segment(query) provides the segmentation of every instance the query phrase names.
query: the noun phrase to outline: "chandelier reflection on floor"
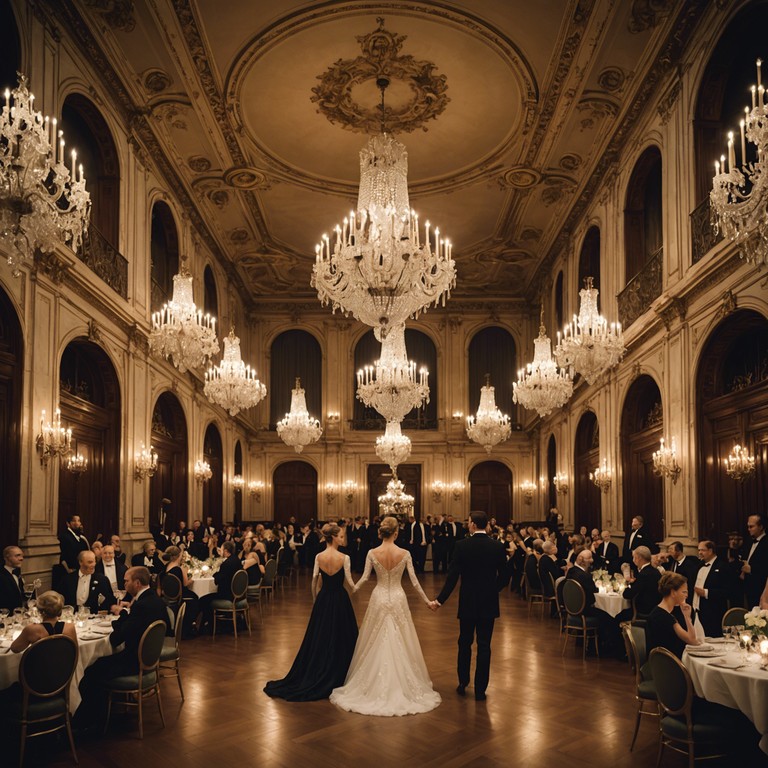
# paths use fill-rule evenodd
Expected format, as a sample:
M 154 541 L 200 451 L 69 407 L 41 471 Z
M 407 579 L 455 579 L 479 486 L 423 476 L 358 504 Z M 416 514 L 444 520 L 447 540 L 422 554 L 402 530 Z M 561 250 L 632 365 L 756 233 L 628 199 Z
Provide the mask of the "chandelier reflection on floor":
M 385 494 L 378 496 L 380 514 L 391 515 L 409 515 L 412 513 L 415 499 L 412 495 L 406 493 L 404 484 L 399 480 L 395 474 L 392 479 L 388 482 Z
M 218 353 L 220 348 L 215 331 L 216 319 L 197 309 L 193 297 L 193 279 L 187 270 L 185 260 L 183 260 L 180 272 L 173 277 L 173 298 L 161 310 L 152 314 L 152 330 L 149 337 L 150 348 L 157 355 L 171 360 L 182 374 L 189 369 L 201 367 L 211 357 Z
M 518 380 L 513 385 L 513 401 L 530 410 L 536 410 L 541 417 L 545 417 L 555 409 L 561 407 L 569 398 L 573 391 L 573 380 L 571 374 L 563 368 L 558 368 L 551 355 L 551 341 L 547 335 L 543 320 L 543 307 L 540 322 L 539 336 L 534 341 L 534 361 L 518 372 Z
M 300 379 L 296 378 L 295 387 L 292 391 L 290 412 L 277 424 L 277 433 L 286 445 L 294 447 L 296 453 L 301 453 L 305 446 L 318 440 L 322 433 L 322 427 L 317 419 L 309 416 L 306 405 L 305 390 L 301 388 Z
M 762 60 L 757 59 L 757 85 L 752 87 L 752 110 L 745 106 L 745 117 L 740 122 L 740 150 L 741 167 L 737 166 L 734 133 L 728 132 L 727 155 L 715 162 L 715 173 L 710 197 L 713 229 L 738 244 L 743 257 L 758 264 L 768 263 L 768 174 L 764 165 L 768 160 L 768 109 L 765 98 L 765 90 L 761 82 L 761 70 Z M 747 141 L 757 146 L 751 162 L 747 158 Z
M 267 394 L 266 386 L 260 382 L 253 370 L 242 361 L 240 349 L 240 339 L 234 333 L 234 328 L 231 328 L 229 336 L 224 339 L 224 353 L 220 364 L 209 369 L 205 375 L 204 394 L 213 402 L 221 406 L 234 416 L 240 411 L 257 405 Z
M 599 313 L 597 305 L 598 290 L 593 287 L 593 278 L 589 277 L 585 279 L 585 287 L 580 292 L 580 305 L 579 314 L 565 328 L 562 340 L 559 332 L 555 355 L 558 365 L 562 368 L 571 368 L 582 375 L 589 384 L 594 383 L 601 374 L 617 364 L 621 359 L 625 351 L 621 323 L 609 323 Z
M 377 438 L 375 451 L 377 456 L 384 462 L 389 465 L 393 472 L 396 472 L 397 467 L 409 458 L 411 451 L 411 441 L 407 436 L 402 434 L 400 422 L 395 421 L 387 422 L 384 435 Z
M 91 206 L 89 194 L 86 190 L 82 164 L 76 174 L 76 151 L 71 152 L 71 171 L 65 164 L 63 132 L 57 129 L 57 121 L 34 110 L 34 95 L 29 93 L 26 77 L 18 72 L 19 84 L 12 92 L 6 88 L 4 95 L 5 102 L 0 115 L 0 242 L 15 276 L 19 276 L 18 266 L 25 260 L 32 260 L 35 250 L 50 254 L 60 242 L 69 245 L 74 252 L 78 250 L 87 231 Z
M 480 402 L 476 416 L 468 416 L 466 431 L 469 439 L 483 446 L 489 455 L 494 446 L 508 439 L 511 433 L 511 429 L 508 415 L 503 414 L 496 406 L 495 399 L 495 388 L 490 385 L 490 375 L 486 373 L 486 384 L 481 389 Z

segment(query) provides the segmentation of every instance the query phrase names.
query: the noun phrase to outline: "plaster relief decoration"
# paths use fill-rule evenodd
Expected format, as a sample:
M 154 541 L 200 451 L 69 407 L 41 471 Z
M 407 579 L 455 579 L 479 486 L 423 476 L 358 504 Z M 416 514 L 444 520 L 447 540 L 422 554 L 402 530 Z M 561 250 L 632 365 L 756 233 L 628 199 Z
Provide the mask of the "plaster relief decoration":
M 171 83 L 171 78 L 164 70 L 153 68 L 145 71 L 143 75 L 143 82 L 145 89 L 151 93 L 159 93 L 167 89 Z
M 266 176 L 261 172 L 255 169 L 247 167 L 235 167 L 226 171 L 223 176 L 224 182 L 231 187 L 238 189 L 264 189 L 268 188 Z
M 619 92 L 622 90 L 626 80 L 626 76 L 623 70 L 618 67 L 607 67 L 600 72 L 598 79 L 598 83 L 602 89 L 610 93 Z
M 102 15 L 109 26 L 119 31 L 126 33 L 130 33 L 135 29 L 136 23 L 134 15 L 134 4 L 133 0 L 85 0 L 87 6 L 92 8 Z

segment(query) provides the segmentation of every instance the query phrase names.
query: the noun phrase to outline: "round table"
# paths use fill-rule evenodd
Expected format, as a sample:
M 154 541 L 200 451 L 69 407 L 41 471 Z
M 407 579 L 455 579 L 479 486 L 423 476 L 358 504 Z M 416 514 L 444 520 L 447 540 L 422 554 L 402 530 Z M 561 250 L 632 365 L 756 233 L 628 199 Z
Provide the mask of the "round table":
M 598 592 L 594 594 L 596 607 L 607 613 L 612 617 L 616 617 L 620 612 L 631 607 L 630 601 L 624 599 L 621 593 L 604 593 Z
M 217 590 L 217 587 L 213 577 L 201 577 L 197 578 L 194 578 L 190 588 L 198 597 L 202 597 Z

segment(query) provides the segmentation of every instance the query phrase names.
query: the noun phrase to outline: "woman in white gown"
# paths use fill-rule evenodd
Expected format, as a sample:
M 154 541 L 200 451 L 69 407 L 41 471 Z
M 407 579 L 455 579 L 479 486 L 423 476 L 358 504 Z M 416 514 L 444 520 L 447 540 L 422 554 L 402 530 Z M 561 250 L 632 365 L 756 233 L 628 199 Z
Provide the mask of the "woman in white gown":
M 441 704 L 441 697 L 433 688 L 424 660 L 402 583 L 403 572 L 407 569 L 412 584 L 425 604 L 429 605 L 429 600 L 421 587 L 415 574 L 410 553 L 394 544 L 399 522 L 393 517 L 387 517 L 380 523 L 379 534 L 383 544 L 368 553 L 363 575 L 354 587 L 356 592 L 375 569 L 377 580 L 360 631 L 344 686 L 333 690 L 329 700 L 344 710 L 368 715 L 395 716 L 428 712 Z

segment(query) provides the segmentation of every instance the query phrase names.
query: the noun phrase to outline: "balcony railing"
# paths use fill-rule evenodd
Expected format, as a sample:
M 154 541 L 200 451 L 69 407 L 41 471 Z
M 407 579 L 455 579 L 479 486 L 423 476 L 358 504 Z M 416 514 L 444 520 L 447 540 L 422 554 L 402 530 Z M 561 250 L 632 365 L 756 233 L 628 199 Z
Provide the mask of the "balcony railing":
M 618 302 L 619 318 L 624 328 L 628 328 L 634 321 L 648 309 L 650 305 L 662 292 L 662 280 L 663 246 L 655 252 L 642 268 L 640 272 L 631 279 L 626 286 L 618 295 Z
M 82 247 L 76 256 L 84 263 L 100 278 L 125 300 L 128 295 L 128 261 L 121 253 L 108 242 L 95 226 L 91 225 Z
M 700 260 L 718 243 L 723 239 L 722 232 L 716 234 L 711 222 L 711 204 L 708 196 L 694 210 L 690 215 L 692 258 L 692 263 L 696 263 Z

